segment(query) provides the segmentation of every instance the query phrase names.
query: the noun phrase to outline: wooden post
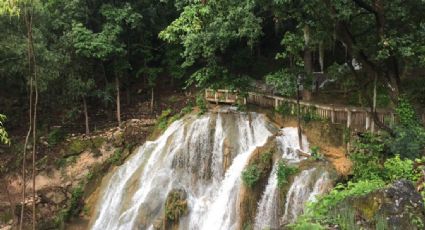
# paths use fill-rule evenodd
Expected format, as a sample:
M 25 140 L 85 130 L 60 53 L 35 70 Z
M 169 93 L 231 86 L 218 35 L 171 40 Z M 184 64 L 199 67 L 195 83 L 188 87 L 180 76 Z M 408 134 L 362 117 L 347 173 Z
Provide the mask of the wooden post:
M 351 126 L 351 120 L 352 112 L 349 110 L 347 110 L 347 128 L 350 128 Z
M 275 109 L 276 111 L 278 108 L 278 103 L 279 105 L 278 100 L 277 98 L 274 98 L 275 102 L 275 107 L 274 105 Z
M 335 123 L 335 111 L 333 107 L 332 106 L 331 117 L 331 123 Z
M 370 116 L 368 112 L 366 112 L 366 120 L 365 129 L 368 130 L 369 130 L 370 126 Z
M 216 104 L 218 104 L 218 93 L 217 90 L 214 94 Z
M 392 127 L 395 123 L 395 116 L 393 112 L 391 112 L 390 117 L 391 117 L 390 120 L 390 124 Z

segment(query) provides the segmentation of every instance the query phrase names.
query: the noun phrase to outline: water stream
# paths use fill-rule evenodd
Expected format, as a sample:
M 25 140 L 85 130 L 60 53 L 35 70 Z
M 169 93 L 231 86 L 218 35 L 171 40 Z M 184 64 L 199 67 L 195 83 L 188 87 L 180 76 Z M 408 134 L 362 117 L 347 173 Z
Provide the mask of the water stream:
M 258 147 L 264 145 L 272 135 L 281 132 L 276 138 L 283 159 L 294 164 L 302 160 L 295 151 L 299 148 L 295 128 L 287 128 L 280 130 L 263 115 L 256 113 L 243 113 L 225 110 L 218 113 L 211 113 L 201 116 L 188 116 L 171 124 L 156 141 L 148 141 L 107 179 L 103 183 L 95 214 L 91 222 L 91 229 L 99 230 L 110 229 L 157 229 L 163 223 L 164 205 L 170 191 L 177 189 L 185 191 L 189 212 L 179 220 L 179 229 L 212 229 L 217 230 L 240 229 L 239 212 L 239 190 L 242 185 L 241 174 L 254 150 Z M 313 199 L 314 195 L 322 192 L 321 186 L 327 178 L 315 176 L 315 168 L 301 172 L 296 178 L 288 193 L 284 216 L 280 218 L 277 206 L 277 193 L 276 164 L 273 169 L 258 208 L 258 213 L 255 227 L 259 229 L 278 226 L 302 212 L 302 207 L 306 200 Z M 309 147 L 305 136 L 303 150 Z

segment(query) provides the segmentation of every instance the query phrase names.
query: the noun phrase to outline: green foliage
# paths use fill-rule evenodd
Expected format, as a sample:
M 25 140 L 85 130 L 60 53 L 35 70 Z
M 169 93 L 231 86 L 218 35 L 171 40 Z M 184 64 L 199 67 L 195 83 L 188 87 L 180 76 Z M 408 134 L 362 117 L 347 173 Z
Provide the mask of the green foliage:
M 311 155 L 313 159 L 317 161 L 320 160 L 324 160 L 324 156 L 320 153 L 320 147 L 316 146 L 312 146 L 310 149 Z
M 105 141 L 104 137 L 98 136 L 97 137 L 86 139 L 76 138 L 71 140 L 67 147 L 66 152 L 67 155 L 77 155 L 88 149 L 89 149 L 94 152 L 97 152 L 98 150 L 102 145 Z
M 402 160 L 399 155 L 396 155 L 395 157 L 387 159 L 384 164 L 385 173 L 386 177 L 389 181 L 392 181 L 401 179 L 405 179 L 413 181 L 416 181 L 418 178 L 418 174 L 414 169 L 414 163 L 411 159 L 406 159 Z
M 425 128 L 421 125 L 411 104 L 405 99 L 401 98 L 399 101 L 399 105 L 396 109 L 396 112 L 400 120 L 400 124 L 394 127 L 395 137 L 388 139 L 387 143 L 392 153 L 398 154 L 403 158 L 408 158 L 413 159 L 420 156 L 424 153 L 425 145 Z
M 6 116 L 2 114 L 0 114 L 0 144 L 6 144 L 10 145 L 10 138 L 9 140 L 8 134 L 5 129 L 3 125 L 3 123 L 6 119 Z
M 55 128 L 48 134 L 47 139 L 47 141 L 50 147 L 51 146 L 55 146 L 61 142 L 65 139 L 66 135 L 62 128 Z
M 283 116 L 293 115 L 292 106 L 287 102 L 283 102 L 283 103 L 279 105 L 276 109 L 276 112 Z
M 297 73 L 292 72 L 288 69 L 284 69 L 274 73 L 268 74 L 270 75 L 265 76 L 266 83 L 275 86 L 277 90 L 281 95 L 289 97 L 296 95 L 296 91 L 297 87 L 296 83 L 297 79 Z
M 160 38 L 170 43 L 179 43 L 184 49 L 182 53 L 184 58 L 183 67 L 187 67 L 195 65 L 198 61 L 204 63 L 199 70 L 192 75 L 190 83 L 196 82 L 198 86 L 206 86 L 210 84 L 233 82 L 241 77 L 233 77 L 223 63 L 218 63 L 215 55 L 225 52 L 232 42 L 241 40 L 251 47 L 262 33 L 261 28 L 261 18 L 254 14 L 256 3 L 253 1 L 242 2 L 233 0 L 210 0 L 206 5 L 198 1 L 191 1 L 186 4 L 178 18 L 175 20 L 159 34 Z
M 205 99 L 202 94 L 201 94 L 196 97 L 196 105 L 200 110 L 199 115 L 201 115 L 205 113 L 205 111 L 206 113 L 208 109 L 207 107 L 207 103 Z
M 302 111 L 302 117 L 303 121 L 307 123 L 307 122 L 314 121 L 320 121 L 321 119 L 321 117 L 317 115 L 316 110 L 317 110 L 316 107 L 310 106 L 312 107 L 308 107 L 303 113 Z
M 298 173 L 298 168 L 291 166 L 287 165 L 284 161 L 279 161 L 278 163 L 277 170 L 277 174 L 278 186 L 281 187 L 282 187 L 288 183 L 288 180 L 289 176 L 295 174 L 297 171 Z
M 73 217 L 77 216 L 82 209 L 83 207 L 82 199 L 84 194 L 83 186 L 80 183 L 78 186 L 74 188 L 71 192 L 71 198 L 68 205 L 58 213 L 58 214 L 55 218 L 55 225 L 58 226 L 63 226 L 64 222 L 68 221 Z
M 188 205 L 186 200 L 183 196 L 182 191 L 178 190 L 176 191 L 172 191 L 168 194 L 167 199 L 165 205 L 165 213 L 167 220 L 174 221 L 178 221 L 180 217 L 186 214 L 188 210 Z
M 384 187 L 385 186 L 385 182 L 379 179 L 375 180 L 363 180 L 356 182 L 348 182 L 348 185 L 345 186 L 341 184 L 336 185 L 332 191 L 328 194 L 322 197 L 316 202 L 310 204 L 308 209 L 314 217 L 318 219 L 322 219 L 329 218 L 330 212 L 343 200 L 348 197 L 365 195 L 371 192 Z M 347 221 L 349 219 L 344 217 Z
M 171 109 L 165 109 L 167 110 L 163 110 L 161 114 L 157 119 L 157 127 L 162 130 L 166 128 L 168 124 L 168 117 L 171 115 L 172 111 Z
M 353 163 L 353 179 L 357 181 L 360 180 L 371 180 L 383 178 L 383 168 L 381 163 L 384 152 L 384 146 L 382 138 L 380 136 L 376 136 L 369 133 L 365 133 L 364 136 L 354 142 L 354 147 L 350 156 Z
M 118 165 L 120 164 L 122 160 L 122 156 L 123 150 L 122 148 L 119 148 L 115 150 L 113 154 L 107 161 L 109 163 L 114 165 Z
M 245 185 L 246 185 L 251 188 L 257 183 L 260 178 L 261 174 L 261 171 L 256 164 L 252 164 L 254 165 L 249 165 L 242 173 L 242 179 Z

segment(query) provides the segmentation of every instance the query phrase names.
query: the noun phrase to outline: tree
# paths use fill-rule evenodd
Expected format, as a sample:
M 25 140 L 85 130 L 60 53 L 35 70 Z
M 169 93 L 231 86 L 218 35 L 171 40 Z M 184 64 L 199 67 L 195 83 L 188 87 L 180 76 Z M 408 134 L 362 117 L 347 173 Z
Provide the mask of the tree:
M 125 72 L 131 68 L 131 67 L 126 59 L 127 52 L 125 43 L 120 37 L 127 28 L 132 28 L 136 27 L 142 15 L 135 13 L 130 4 L 126 3 L 121 8 L 108 4 L 104 4 L 101 8 L 100 12 L 105 18 L 105 22 L 102 26 L 102 31 L 98 33 L 95 33 L 86 28 L 82 23 L 74 23 L 72 26 L 72 35 L 74 47 L 76 49 L 76 53 L 84 57 L 98 59 L 102 61 L 112 61 L 114 67 L 116 98 L 116 106 L 118 126 L 121 126 L 120 99 L 120 80 Z
M 387 1 L 376 0 L 370 1 L 355 0 L 351 1 L 334 1 L 330 0 L 316 1 L 304 1 L 274 0 L 284 12 L 281 17 L 285 21 L 289 21 L 293 24 L 292 31 L 302 34 L 305 27 L 309 27 L 308 46 L 313 50 L 319 50 L 318 54 L 323 53 L 325 48 L 329 50 L 342 49 L 347 56 L 339 57 L 339 61 L 349 66 L 364 97 L 372 109 L 373 101 L 364 84 L 371 84 L 376 76 L 379 84 L 386 88 L 393 102 L 397 104 L 399 95 L 402 91 L 401 82 L 408 70 L 423 66 L 425 54 L 424 39 L 424 30 L 418 30 L 418 24 L 421 29 L 425 24 L 421 13 L 425 7 L 425 3 L 421 2 Z M 375 123 L 391 132 L 388 128 L 384 126 L 374 113 Z M 352 60 L 356 60 L 360 65 L 359 67 L 354 66 Z M 284 46 L 292 47 L 293 44 L 284 42 Z
M 183 67 L 190 67 L 195 66 L 197 70 L 192 75 L 189 83 L 196 83 L 197 86 L 205 87 L 214 84 L 223 86 L 233 82 L 238 78 L 244 78 L 243 76 L 231 73 L 222 57 L 232 42 L 241 41 L 245 42 L 247 46 L 252 47 L 262 33 L 261 28 L 261 18 L 257 17 L 254 13 L 256 5 L 255 1 L 217 0 L 212 0 L 208 1 L 180 1 L 176 4 L 181 7 L 182 11 L 179 17 L 175 20 L 164 30 L 158 36 L 167 42 L 179 44 L 184 48 L 182 55 L 184 58 Z

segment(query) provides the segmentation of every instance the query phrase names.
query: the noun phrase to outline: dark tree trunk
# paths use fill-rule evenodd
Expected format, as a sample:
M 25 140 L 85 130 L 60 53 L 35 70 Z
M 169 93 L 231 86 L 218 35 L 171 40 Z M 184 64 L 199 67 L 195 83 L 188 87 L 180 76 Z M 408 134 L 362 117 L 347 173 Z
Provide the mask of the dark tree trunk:
M 87 107 L 86 98 L 84 96 L 82 97 L 83 103 L 84 114 L 85 120 L 85 131 L 86 135 L 89 135 L 90 131 L 89 130 L 89 122 L 88 111 Z

